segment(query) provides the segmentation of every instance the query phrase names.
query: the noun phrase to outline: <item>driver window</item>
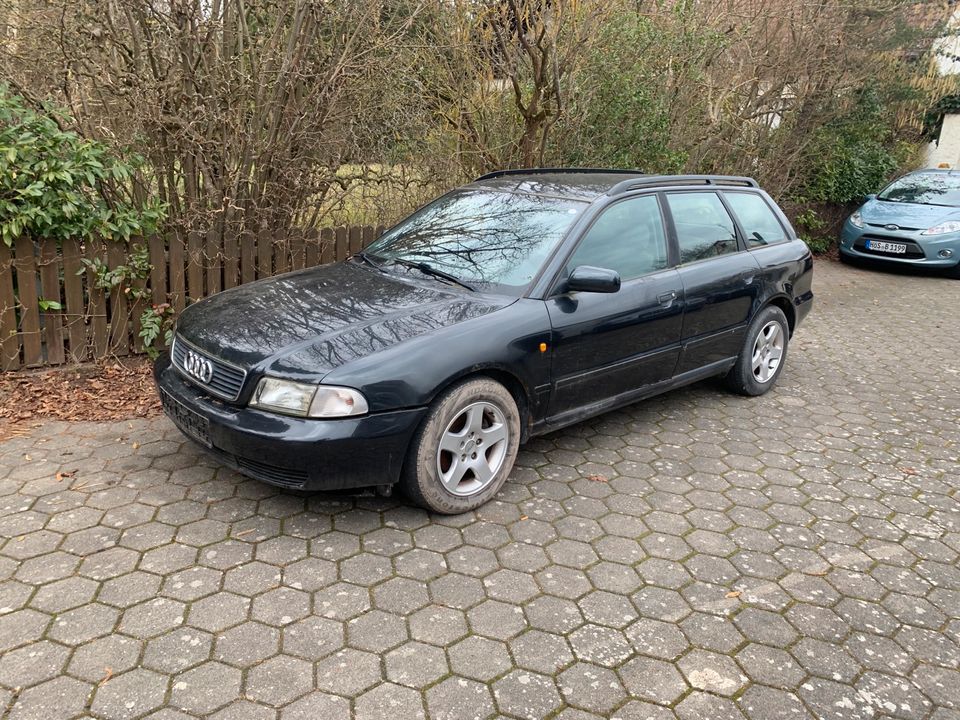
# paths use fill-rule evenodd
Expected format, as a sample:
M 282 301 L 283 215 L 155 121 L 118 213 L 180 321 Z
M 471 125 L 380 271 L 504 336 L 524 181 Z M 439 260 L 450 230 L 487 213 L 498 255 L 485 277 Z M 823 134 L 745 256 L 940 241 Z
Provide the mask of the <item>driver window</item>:
M 649 195 L 620 201 L 606 209 L 594 222 L 584 236 L 567 264 L 567 273 L 579 266 L 588 265 L 617 271 L 624 282 L 667 267 L 667 244 L 657 196 Z
M 679 247 L 681 264 L 688 263 L 730 253 L 737 252 L 738 248 L 734 223 L 717 194 L 710 192 L 697 192 L 693 193 L 672 193 L 667 196 L 669 207 L 674 220 Z

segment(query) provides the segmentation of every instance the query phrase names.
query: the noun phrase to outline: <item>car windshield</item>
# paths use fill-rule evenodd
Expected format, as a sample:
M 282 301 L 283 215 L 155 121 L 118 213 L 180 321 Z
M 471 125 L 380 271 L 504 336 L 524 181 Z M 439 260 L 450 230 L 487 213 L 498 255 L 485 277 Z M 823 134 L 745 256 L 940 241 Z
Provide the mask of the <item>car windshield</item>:
M 434 270 L 445 273 L 473 286 L 486 286 L 504 290 L 526 287 L 585 206 L 583 202 L 536 195 L 482 190 L 460 190 L 447 194 L 428 205 L 392 229 L 370 246 L 366 252 L 378 262 L 402 261 L 427 265 Z
M 950 206 L 960 206 L 960 176 L 946 173 L 917 173 L 905 176 L 893 182 L 878 195 L 879 200 L 894 202 Z

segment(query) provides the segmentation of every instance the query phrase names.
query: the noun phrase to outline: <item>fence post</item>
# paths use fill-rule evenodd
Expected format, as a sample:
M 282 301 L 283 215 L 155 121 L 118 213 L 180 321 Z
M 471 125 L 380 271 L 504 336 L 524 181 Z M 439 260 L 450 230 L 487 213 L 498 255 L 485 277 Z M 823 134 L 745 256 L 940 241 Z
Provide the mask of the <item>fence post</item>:
M 186 267 L 184 259 L 184 243 L 180 229 L 174 229 L 169 238 L 169 285 L 170 301 L 176 313 L 183 310 L 185 306 L 186 290 Z
M 40 365 L 43 361 L 39 319 L 39 297 L 34 242 L 29 238 L 21 235 L 16 242 L 16 257 L 15 261 L 17 285 L 21 310 L 20 321 L 20 335 L 24 353 L 24 364 L 30 366 Z
M 332 228 L 323 228 L 320 232 L 320 254 L 319 263 L 326 264 L 333 262 L 336 254 L 336 240 L 334 232 Z
M 111 353 L 118 356 L 126 356 L 129 352 L 129 307 L 126 289 L 121 284 L 113 289 L 110 294 L 109 316 L 110 332 L 109 348 Z M 121 241 L 109 240 L 107 254 L 109 267 L 112 269 L 124 264 L 127 260 L 129 246 Z
M 41 295 L 42 299 L 54 302 L 62 308 L 63 304 L 59 269 L 60 261 L 56 239 L 47 238 L 40 240 L 40 267 Z M 44 335 L 46 346 L 46 361 L 50 364 L 61 364 L 65 361 L 63 330 L 63 318 L 61 309 L 44 310 Z
M 62 243 L 64 295 L 66 304 L 67 333 L 70 359 L 76 363 L 87 358 L 89 350 L 88 343 L 87 308 L 84 299 L 82 265 L 80 261 L 80 242 L 75 238 L 67 238 Z
M 247 223 L 244 224 L 240 242 L 241 246 L 240 271 L 240 280 L 241 284 L 249 283 L 256 279 L 256 237 Z
M 349 249 L 348 245 L 349 235 L 347 228 L 342 226 L 335 229 L 335 250 L 333 260 L 335 262 L 345 259 L 349 254 Z
M 17 324 L 16 301 L 13 282 L 13 258 L 12 249 L 0 240 L 0 370 L 14 370 L 20 366 L 20 344 L 17 332 Z
M 272 238 L 266 226 L 261 226 L 258 232 L 257 237 L 258 270 L 256 278 L 261 279 L 269 277 L 273 275 L 272 256 Z

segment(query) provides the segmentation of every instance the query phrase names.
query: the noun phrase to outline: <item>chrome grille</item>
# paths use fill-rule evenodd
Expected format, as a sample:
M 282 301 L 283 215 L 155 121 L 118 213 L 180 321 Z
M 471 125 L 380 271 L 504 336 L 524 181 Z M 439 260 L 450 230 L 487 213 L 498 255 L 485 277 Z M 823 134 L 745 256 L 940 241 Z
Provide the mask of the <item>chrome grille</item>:
M 174 340 L 171 351 L 172 363 L 184 377 L 210 394 L 233 402 L 239 397 L 246 375 L 246 371 L 220 360 L 201 350 L 177 336 Z M 209 383 L 204 383 L 191 375 L 185 368 L 185 360 L 188 350 L 210 362 L 213 368 L 213 373 Z

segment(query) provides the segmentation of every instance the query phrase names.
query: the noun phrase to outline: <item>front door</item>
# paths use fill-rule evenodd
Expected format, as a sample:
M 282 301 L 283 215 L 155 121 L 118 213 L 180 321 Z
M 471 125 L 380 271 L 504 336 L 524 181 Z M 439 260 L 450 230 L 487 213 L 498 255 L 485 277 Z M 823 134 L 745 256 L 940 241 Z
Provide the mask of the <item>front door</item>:
M 620 397 L 672 377 L 679 354 L 683 306 L 683 293 L 678 271 L 669 267 L 666 235 L 659 201 L 655 195 L 643 195 L 618 201 L 602 212 L 587 230 L 566 264 L 565 273 L 584 265 L 611 269 L 620 273 L 622 284 L 617 293 L 597 293 L 579 292 L 558 294 L 546 300 L 553 331 L 552 367 L 553 383 L 549 416 L 555 417 Z
M 759 280 L 760 268 L 754 257 L 742 247 L 737 237 L 734 222 L 717 193 L 712 191 L 667 193 L 666 197 L 675 228 L 680 258 L 679 273 L 684 291 L 685 303 L 682 336 L 683 350 L 677 370 L 677 375 L 738 356 L 742 345 L 747 325 L 755 310 L 761 286 Z

